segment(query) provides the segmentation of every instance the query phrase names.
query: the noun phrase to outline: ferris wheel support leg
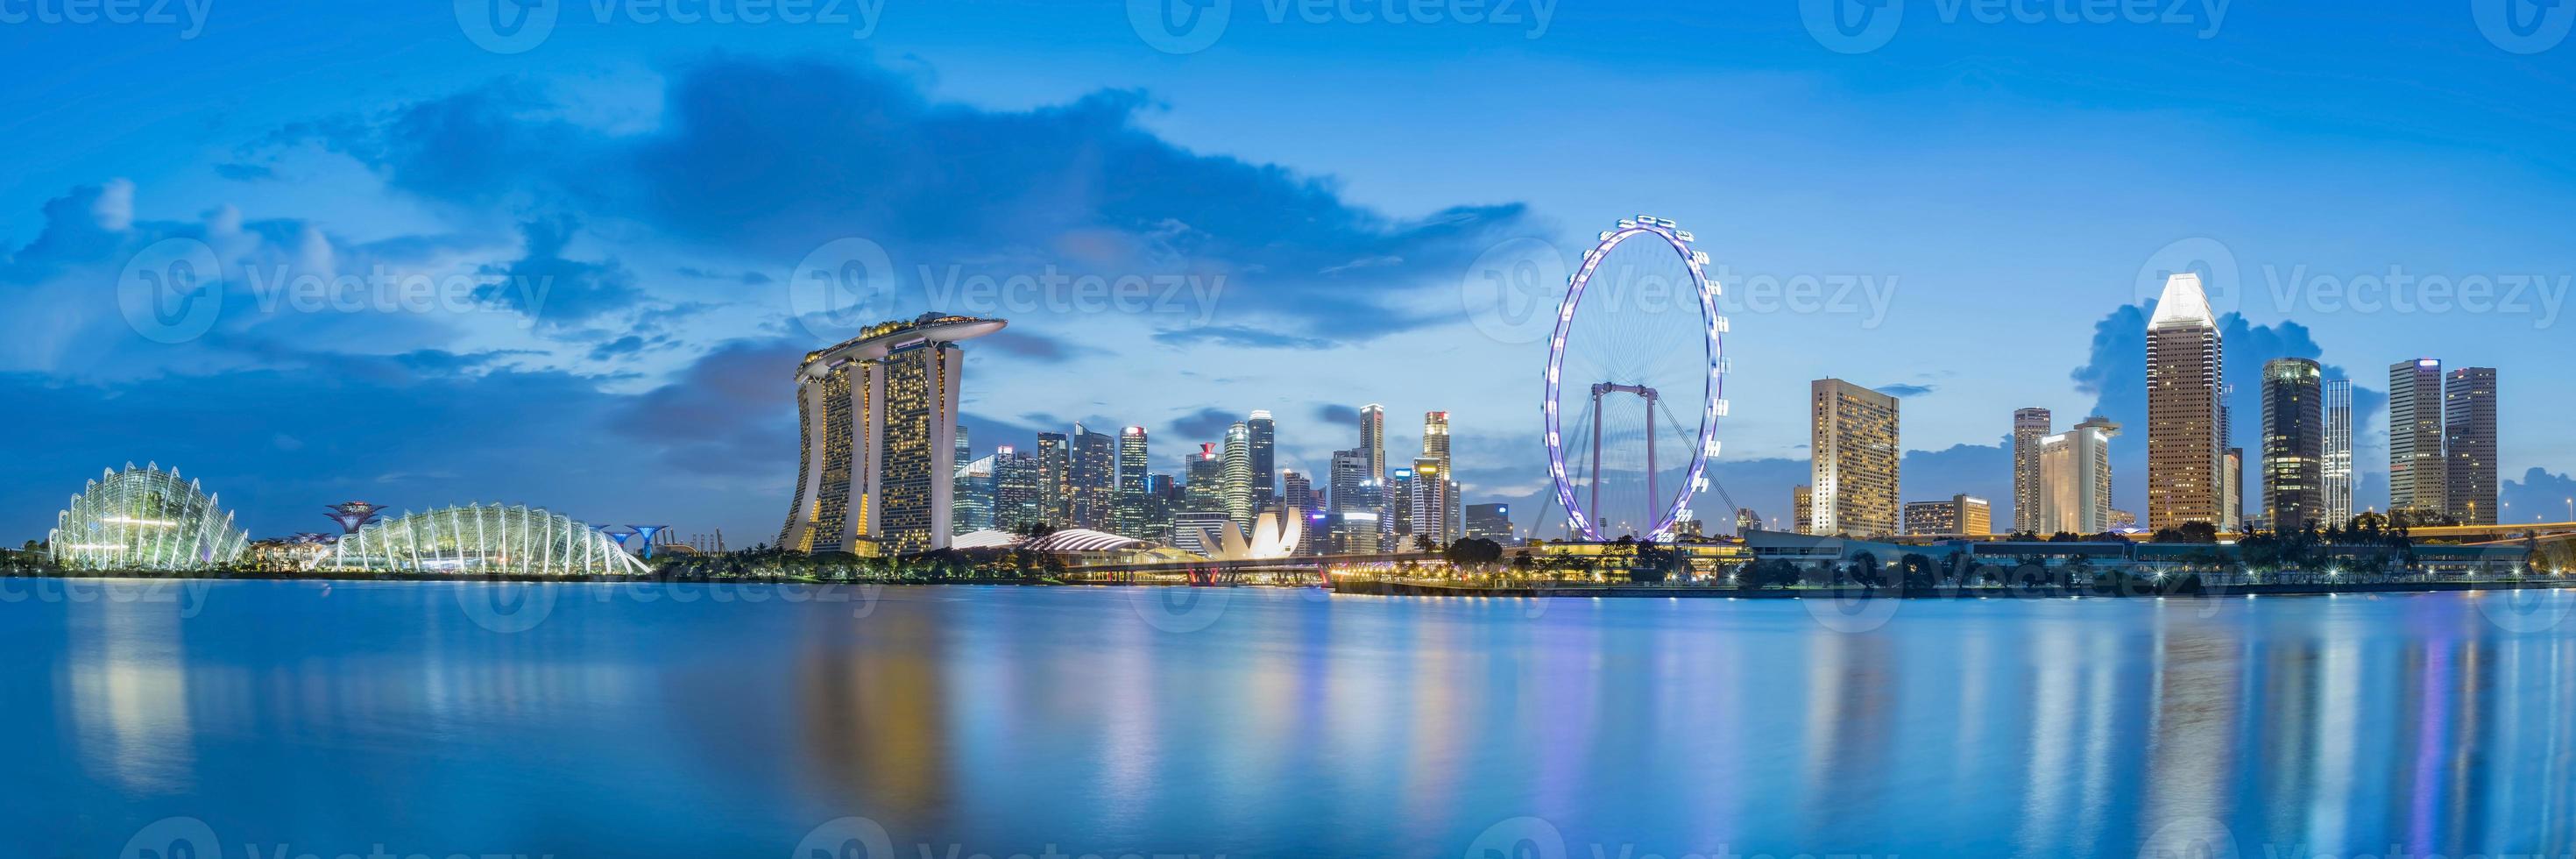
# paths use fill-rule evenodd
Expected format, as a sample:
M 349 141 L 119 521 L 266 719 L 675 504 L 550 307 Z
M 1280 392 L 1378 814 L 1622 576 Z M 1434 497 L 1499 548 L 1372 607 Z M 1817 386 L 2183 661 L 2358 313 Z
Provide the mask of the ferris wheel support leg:
M 1590 520 L 1590 529 L 1597 540 L 1601 527 L 1599 497 L 1601 477 L 1600 466 L 1600 456 L 1602 417 L 1600 406 L 1601 391 L 1596 387 L 1593 392 L 1593 422 L 1591 460 L 1589 475 L 1591 484 L 1588 516 Z
M 1658 509 L 1660 500 L 1656 485 L 1657 467 L 1655 445 L 1655 418 L 1656 402 L 1653 393 L 1648 393 L 1643 399 L 1646 416 L 1647 465 L 1646 482 L 1648 496 L 1645 514 L 1650 528 L 1659 523 L 1662 511 Z

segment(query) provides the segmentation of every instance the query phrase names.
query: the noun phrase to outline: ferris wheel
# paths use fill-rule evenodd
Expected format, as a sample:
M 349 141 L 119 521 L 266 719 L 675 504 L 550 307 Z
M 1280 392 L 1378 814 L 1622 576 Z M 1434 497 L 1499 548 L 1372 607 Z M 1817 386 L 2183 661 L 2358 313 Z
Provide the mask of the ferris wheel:
M 1689 512 L 1692 495 L 1705 486 L 1708 461 L 1717 454 L 1716 423 L 1728 413 L 1722 394 L 1726 363 L 1721 344 L 1729 322 L 1718 312 L 1719 285 L 1707 278 L 1708 255 L 1694 249 L 1694 236 L 1670 220 L 1642 214 L 1601 233 L 1571 278 L 1556 320 L 1545 377 L 1545 438 L 1556 498 L 1566 512 L 1569 533 L 1598 541 L 1621 535 L 1667 540 Z

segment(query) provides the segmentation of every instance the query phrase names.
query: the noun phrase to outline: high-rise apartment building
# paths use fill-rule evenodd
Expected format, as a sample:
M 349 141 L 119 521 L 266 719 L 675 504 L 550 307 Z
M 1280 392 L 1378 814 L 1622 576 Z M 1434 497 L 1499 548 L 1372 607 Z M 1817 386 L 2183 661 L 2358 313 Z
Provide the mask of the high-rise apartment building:
M 947 547 L 953 532 L 957 414 L 964 356 L 955 342 L 1001 330 L 1002 320 L 926 314 L 913 320 L 873 325 L 856 338 L 807 354 L 796 371 L 801 433 L 799 476 L 778 545 L 801 551 L 844 551 L 863 554 L 911 554 Z
M 2445 391 L 2446 498 L 2450 516 L 2465 525 L 2489 525 L 2498 524 L 2500 495 L 2498 453 L 2497 374 L 2493 368 L 2464 367 L 2452 370 L 2448 376 Z
M 2030 532 L 2038 530 L 2041 489 L 2041 473 L 2040 462 L 2042 441 L 2054 432 L 2050 410 L 2040 408 L 2025 408 L 2014 411 L 2013 430 L 2014 496 L 2013 528 L 2015 532 Z
M 2233 518 L 2224 512 L 2227 501 L 2225 417 L 2223 413 L 2223 350 L 2219 328 L 2197 274 L 2183 273 L 2170 275 L 2149 324 L 2147 338 L 2148 430 L 2148 518 L 2151 529 L 2173 528 L 2190 521 L 2225 528 Z
M 2275 531 L 2296 532 L 2315 522 L 2322 528 L 2328 520 L 2324 515 L 2324 483 L 2326 423 L 2322 368 L 2317 362 L 2299 357 L 2268 361 L 2263 370 L 2261 445 L 2262 509 L 2266 525 Z
M 2389 409 L 2389 455 L 2390 513 L 2417 516 L 2446 513 L 2450 508 L 2447 492 L 2448 467 L 2444 451 L 2443 378 L 2440 360 L 2425 358 L 2397 363 L 2390 367 Z
M 1812 383 L 1812 502 L 1813 534 L 1865 537 L 1897 534 L 1901 526 L 1899 408 L 1897 398 L 1831 377 Z
M 1799 485 L 1793 491 L 1793 527 L 1796 534 L 1813 534 L 1812 486 L 1808 485 Z
M 2354 481 L 2352 447 L 2352 386 L 2347 378 L 2324 381 L 2322 392 L 2324 407 L 2325 431 L 2321 473 L 2323 525 L 2330 527 L 2348 526 L 2353 516 Z
M 1276 424 L 1272 414 L 1266 410 L 1254 410 L 1246 422 L 1249 433 L 1249 462 L 1251 481 L 1250 490 L 1256 511 L 1266 509 L 1279 498 L 1276 482 L 1275 440 Z
M 2060 533 L 2087 535 L 2109 532 L 2115 525 L 2115 512 L 2112 508 L 2113 486 L 2109 444 L 2121 427 L 2104 417 L 2094 415 L 2065 432 L 2042 439 L 2041 480 L 2042 491 L 2032 532 L 2044 537 Z

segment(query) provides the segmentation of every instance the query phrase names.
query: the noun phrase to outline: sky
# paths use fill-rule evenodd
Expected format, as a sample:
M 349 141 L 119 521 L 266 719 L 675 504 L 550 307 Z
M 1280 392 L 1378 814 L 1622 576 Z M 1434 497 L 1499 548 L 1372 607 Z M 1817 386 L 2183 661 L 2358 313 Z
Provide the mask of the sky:
M 1281 466 L 1314 473 L 1356 439 L 1355 407 L 1384 404 L 1393 459 L 1419 450 L 1419 414 L 1447 410 L 1467 502 L 1512 501 L 1527 522 L 1547 484 L 1539 418 L 1545 334 L 1561 283 L 1490 278 L 1523 260 L 1559 272 L 1619 218 L 1653 213 L 1694 232 L 1727 299 L 1724 447 L 1711 472 L 1735 501 L 1781 519 L 1806 469 L 1808 384 L 1835 376 L 1902 396 L 1906 498 L 2008 497 L 2011 411 L 2032 406 L 2143 427 L 2143 323 L 2166 272 L 2204 272 L 2225 322 L 2239 444 L 2253 449 L 2254 373 L 2271 357 L 2313 357 L 2360 388 L 2359 504 L 2384 506 L 2386 366 L 2420 356 L 2499 369 L 2507 517 L 2576 514 L 2576 400 L 2565 300 L 2576 274 L 2576 6 L 2485 0 L 2396 4 L 1838 0 L 1681 4 L 1186 2 L 476 0 L 380 4 L 176 1 L 108 11 L 73 3 L 1 6 L 0 285 L 0 540 L 38 539 L 82 483 L 128 461 L 177 467 L 218 495 L 256 537 L 322 529 L 323 504 L 361 498 L 400 511 L 479 501 L 536 504 L 596 523 L 657 523 L 743 545 L 775 538 L 796 468 L 794 362 L 871 322 L 935 309 L 1008 318 L 1005 332 L 968 343 L 964 412 L 978 454 L 1074 424 L 1148 427 L 1160 469 L 1256 408 L 1278 416 Z M 2113 442 L 2120 506 L 2143 506 L 2143 438 Z

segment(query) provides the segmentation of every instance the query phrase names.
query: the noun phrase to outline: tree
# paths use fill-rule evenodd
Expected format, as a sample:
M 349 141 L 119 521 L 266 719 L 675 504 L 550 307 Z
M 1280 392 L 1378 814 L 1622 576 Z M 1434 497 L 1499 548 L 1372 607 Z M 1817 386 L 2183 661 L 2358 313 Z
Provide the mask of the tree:
M 1929 591 L 1937 587 L 1939 583 L 1932 558 L 1918 553 L 1909 553 L 1900 558 L 1900 565 L 1903 589 L 1908 592 Z
M 1431 553 L 1442 551 L 1437 543 L 1427 534 L 1419 534 L 1413 536 L 1411 543 L 1414 552 Z

